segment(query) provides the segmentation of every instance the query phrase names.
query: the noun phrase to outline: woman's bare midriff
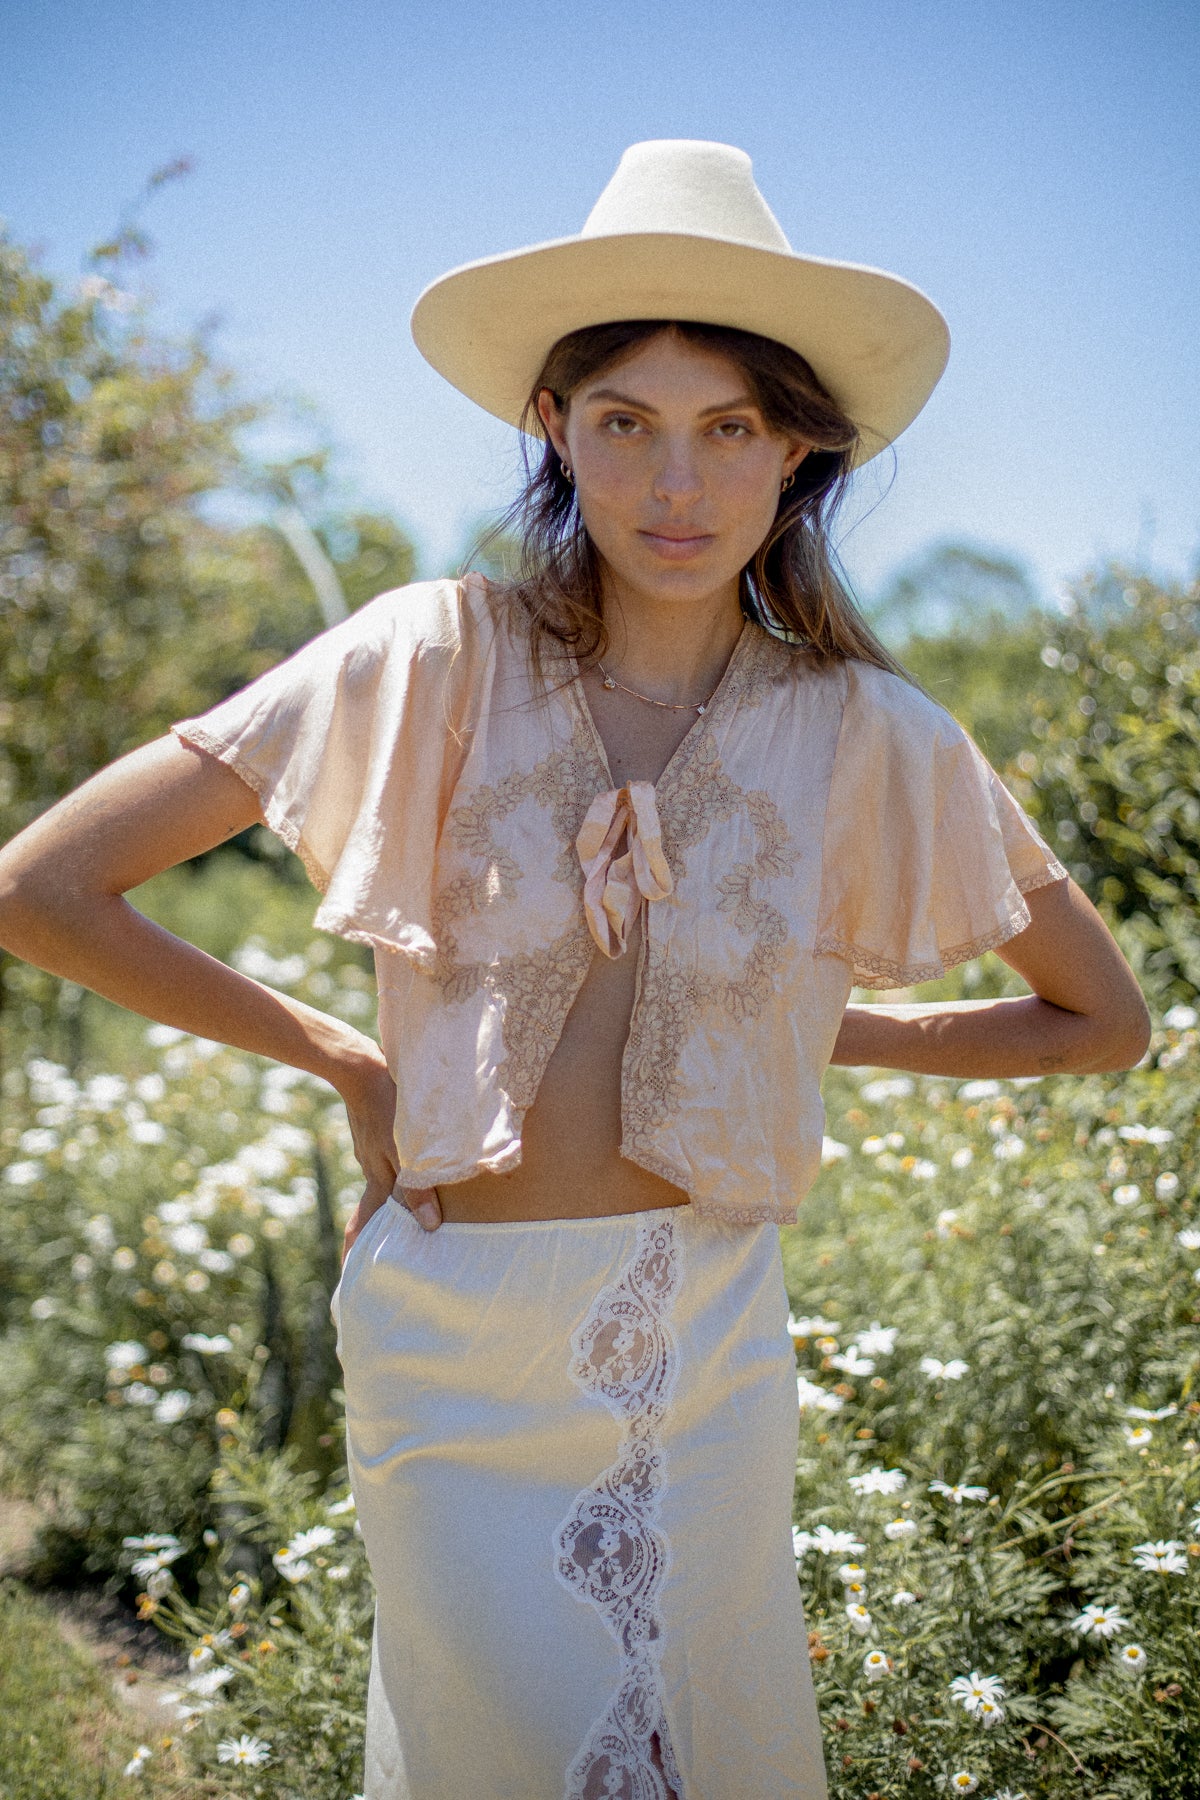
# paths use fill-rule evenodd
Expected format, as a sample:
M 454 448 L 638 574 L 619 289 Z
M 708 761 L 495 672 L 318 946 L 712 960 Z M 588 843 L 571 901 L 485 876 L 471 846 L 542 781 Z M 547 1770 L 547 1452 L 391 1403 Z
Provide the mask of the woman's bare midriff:
M 621 1156 L 621 1066 L 635 997 L 642 939 L 640 921 L 630 932 L 624 953 L 612 959 L 597 951 L 545 1071 L 534 1103 L 526 1114 L 521 1132 L 522 1154 L 519 1166 L 504 1175 L 485 1173 L 437 1189 L 444 1221 L 461 1223 L 609 1216 L 689 1204 L 688 1193 Z M 582 678 L 585 696 L 604 703 L 598 715 L 589 702 L 588 710 L 603 745 L 614 786 L 636 779 L 657 783 L 679 745 L 699 721 L 693 709 L 660 710 L 600 689 L 599 673 L 589 669 Z
M 621 1156 L 620 1083 L 621 1063 L 635 990 L 640 938 L 635 930 L 624 955 L 611 961 L 598 951 L 549 1062 L 535 1102 L 526 1115 L 522 1132 L 522 1162 L 505 1175 L 485 1173 L 437 1189 L 443 1218 L 453 1223 L 607 1216 L 688 1204 L 687 1193 Z

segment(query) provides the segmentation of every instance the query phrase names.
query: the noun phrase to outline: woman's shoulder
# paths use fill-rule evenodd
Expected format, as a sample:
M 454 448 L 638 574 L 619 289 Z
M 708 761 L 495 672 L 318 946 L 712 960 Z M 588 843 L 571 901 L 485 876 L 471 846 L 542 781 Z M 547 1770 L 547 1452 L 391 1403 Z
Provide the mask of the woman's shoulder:
M 965 730 L 948 709 L 902 675 L 864 659 L 847 657 L 844 661 L 847 684 L 846 705 L 858 730 L 872 725 L 890 732 L 946 743 L 959 743 L 966 735 Z
M 458 651 L 466 640 L 494 634 L 499 610 L 490 584 L 479 574 L 471 572 L 461 577 L 445 577 L 406 584 L 380 593 L 356 611 L 344 625 L 354 627 L 357 633 L 382 645 L 401 638 L 415 649 Z

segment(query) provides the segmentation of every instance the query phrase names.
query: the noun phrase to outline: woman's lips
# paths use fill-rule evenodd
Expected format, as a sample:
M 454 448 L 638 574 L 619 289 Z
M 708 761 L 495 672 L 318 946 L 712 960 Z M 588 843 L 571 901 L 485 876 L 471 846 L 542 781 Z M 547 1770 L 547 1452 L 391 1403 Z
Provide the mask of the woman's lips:
M 666 534 L 643 530 L 640 534 L 656 552 L 666 560 L 681 561 L 694 555 L 711 541 L 711 534 L 696 533 L 685 536 Z

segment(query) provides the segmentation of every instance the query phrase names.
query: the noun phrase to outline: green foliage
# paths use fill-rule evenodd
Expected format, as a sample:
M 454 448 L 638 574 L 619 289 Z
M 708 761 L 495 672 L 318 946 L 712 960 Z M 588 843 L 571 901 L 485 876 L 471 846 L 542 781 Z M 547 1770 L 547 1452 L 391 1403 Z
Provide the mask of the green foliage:
M 358 1199 L 361 1183 L 341 1102 L 323 1082 L 159 1027 L 143 1028 L 139 1062 L 121 1074 L 76 1072 L 35 1055 L 9 1068 L 4 1078 L 6 1170 L 0 1182 L 5 1231 L 0 1236 L 0 1469 L 6 1482 L 52 1501 L 52 1522 L 41 1538 L 41 1572 L 47 1577 L 114 1576 L 121 1537 L 144 1529 L 145 1516 L 168 1520 L 191 1537 L 215 1525 L 205 1497 L 226 1410 L 251 1411 L 260 1445 L 290 1449 L 298 1466 L 325 1479 L 341 1459 L 341 1421 L 329 1297 L 338 1274 L 341 1222 Z M 230 960 L 257 977 L 370 1027 L 373 1006 L 356 953 L 340 963 L 329 940 L 316 939 L 306 955 L 275 957 L 251 939 Z
M 1200 1704 L 1200 1359 L 1200 1161 L 1196 1133 L 1200 1048 L 1193 1008 L 1171 1012 L 1142 1065 L 1130 1074 L 998 1082 L 831 1071 L 825 1086 L 830 1128 L 822 1177 L 784 1241 L 803 1404 L 797 1492 L 799 1558 L 834 1800 L 944 1794 L 955 1773 L 973 1777 L 984 1800 L 1004 1791 L 1047 1800 L 1069 1791 L 1123 1800 L 1200 1795 L 1200 1762 L 1192 1741 Z M 949 1684 L 977 1673 L 1003 1683 L 994 1724 L 964 1709 Z M 1087 1605 L 1112 1607 L 1123 1621 L 1109 1638 L 1080 1626 Z M 1161 1572 L 1141 1566 L 1149 1544 L 1172 1545 Z M 1117 1663 L 1136 1646 L 1145 1654 L 1141 1668 Z
M 272 465 L 255 461 L 246 434 L 277 419 L 276 404 L 238 395 L 232 371 L 219 362 L 205 328 L 177 340 L 156 327 L 149 303 L 100 272 L 89 275 L 67 296 L 34 267 L 27 252 L 0 228 L 0 610 L 5 636 L 3 698 L 0 708 L 0 842 L 97 769 L 167 728 L 172 720 L 203 710 L 300 646 L 323 624 L 309 583 L 282 535 L 260 520 L 301 492 L 325 537 L 350 608 L 413 576 L 412 546 L 393 520 L 359 510 L 344 518 L 328 510 L 328 451 L 321 448 Z M 113 266 L 148 247 L 131 225 L 92 259 Z M 252 522 L 233 525 L 219 521 L 239 513 Z
M 1200 588 L 1162 588 L 1148 579 L 1112 569 L 1076 588 L 1072 609 L 1049 634 L 1041 655 L 1052 679 L 1032 695 L 1031 744 L 1016 760 L 1015 791 L 1038 816 L 1075 878 L 1107 918 L 1126 921 L 1128 951 L 1141 978 L 1164 1000 L 1190 998 L 1200 987 L 1200 936 L 1196 925 L 1200 894 Z
M 1030 744 L 1029 698 L 1050 684 L 1040 654 L 1056 626 L 1047 614 L 1035 609 L 1014 617 L 994 611 L 936 636 L 915 634 L 893 649 L 936 701 L 948 708 L 973 736 L 991 763 L 1002 773 L 1012 767 Z
M 940 1796 L 954 1773 L 974 1776 L 982 1800 L 1007 1792 L 1051 1800 L 1067 1790 L 1131 1800 L 1153 1793 L 1196 1800 L 1191 1726 L 1200 1709 L 1200 1366 L 1195 1327 L 1200 1321 L 1200 1037 L 1194 1012 L 1180 1006 L 1160 1025 L 1144 1063 L 1129 1074 L 1000 1082 L 829 1071 L 825 1167 L 784 1247 L 804 1399 L 796 1488 L 804 1592 L 834 1800 Z M 303 1374 L 332 1273 L 313 1160 L 319 1144 L 329 1164 L 332 1207 L 343 1214 L 360 1191 L 339 1104 L 307 1078 L 153 1027 L 139 1064 L 108 1080 L 33 1060 L 9 1070 L 2 1205 L 0 1439 L 7 1479 L 56 1499 L 43 1570 L 138 1587 L 141 1607 L 194 1655 L 179 1693 L 179 1729 L 197 1777 L 219 1792 L 342 1800 L 359 1784 L 372 1586 L 344 1493 L 336 1365 L 324 1363 L 325 1432 L 301 1421 Z M 322 1004 L 361 1006 L 361 970 L 243 944 L 233 958 L 307 998 L 328 973 Z M 951 1682 L 974 1675 L 998 1679 L 1000 1718 L 990 1727 L 952 1695 Z M 175 1539 L 157 1573 L 131 1567 L 149 1553 L 123 1541 L 157 1534 Z M 1110 1639 L 1076 1625 L 1089 1605 L 1111 1606 L 1124 1622 Z M 1173 1543 L 1164 1573 L 1138 1566 L 1138 1545 Z M 246 1736 L 264 1763 L 222 1764 L 219 1750 Z M 979 965 L 957 972 L 967 992 L 990 984 Z M 1114 1658 L 1135 1644 L 1146 1662 L 1125 1672 Z
M 142 1730 L 135 1719 L 118 1711 L 103 1676 L 88 1655 L 62 1639 L 53 1607 L 11 1581 L 0 1582 L 0 1766 L 5 1800 L 114 1800 L 129 1793 L 131 1784 L 124 1772 L 138 1749 Z M 215 1791 L 188 1769 L 178 1742 L 151 1730 L 152 1742 L 136 1786 L 144 1800 L 201 1800 Z

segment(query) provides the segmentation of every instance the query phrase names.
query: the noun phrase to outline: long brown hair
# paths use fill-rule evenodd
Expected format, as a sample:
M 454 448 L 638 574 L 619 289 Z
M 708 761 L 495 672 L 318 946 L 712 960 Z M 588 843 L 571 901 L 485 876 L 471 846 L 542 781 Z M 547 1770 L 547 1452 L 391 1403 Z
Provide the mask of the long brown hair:
M 583 662 L 603 654 L 608 642 L 602 612 L 601 561 L 580 516 L 574 485 L 566 477 L 536 409 L 540 391 L 548 388 L 564 413 L 576 388 L 664 330 L 727 356 L 744 375 L 769 430 L 798 437 L 813 445 L 780 499 L 773 527 L 740 578 L 742 611 L 787 642 L 809 651 L 821 664 L 852 656 L 914 680 L 878 639 L 848 593 L 830 539 L 833 520 L 847 488 L 860 434 L 800 355 L 777 341 L 740 329 L 691 321 L 633 320 L 584 327 L 561 338 L 551 348 L 526 401 L 522 419 L 523 490 L 476 547 L 476 555 L 515 537 L 520 551 L 506 585 L 506 597 L 529 617 L 531 656 L 540 675 L 547 650 L 565 647 Z

